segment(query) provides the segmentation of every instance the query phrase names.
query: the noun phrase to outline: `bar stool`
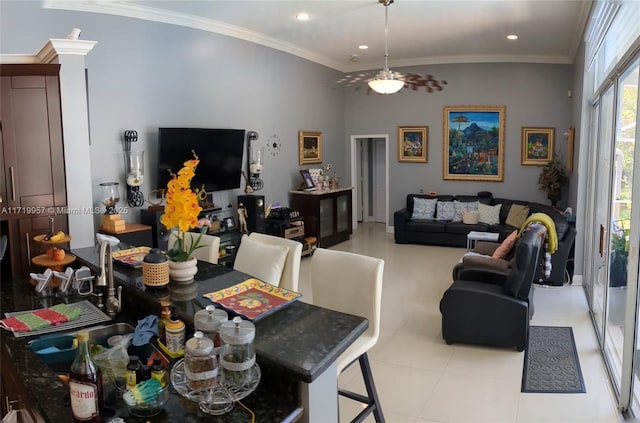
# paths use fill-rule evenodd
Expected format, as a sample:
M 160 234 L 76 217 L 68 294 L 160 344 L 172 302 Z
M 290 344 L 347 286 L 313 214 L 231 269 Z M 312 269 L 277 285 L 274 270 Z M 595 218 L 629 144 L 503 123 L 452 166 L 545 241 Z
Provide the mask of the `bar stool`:
M 377 423 L 385 422 L 375 386 L 367 353 L 378 341 L 380 330 L 380 314 L 384 263 L 382 259 L 346 252 L 317 248 L 312 259 L 312 269 L 311 274 L 313 303 L 322 307 L 367 318 L 370 326 L 358 339 L 343 352 L 337 360 L 337 375 L 357 360 L 359 363 L 368 396 L 345 390 L 339 390 L 338 394 L 367 405 L 352 422 L 360 422 L 372 412 Z

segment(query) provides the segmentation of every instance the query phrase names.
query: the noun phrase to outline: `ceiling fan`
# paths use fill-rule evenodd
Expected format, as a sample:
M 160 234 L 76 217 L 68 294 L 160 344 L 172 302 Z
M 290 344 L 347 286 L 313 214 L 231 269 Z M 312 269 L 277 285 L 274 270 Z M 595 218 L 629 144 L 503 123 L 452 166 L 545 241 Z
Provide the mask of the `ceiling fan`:
M 336 83 L 343 83 L 347 86 L 357 83 L 356 90 L 361 88 L 361 82 L 367 82 L 368 88 L 367 95 L 372 91 L 386 95 L 395 93 L 404 88 L 410 88 L 416 91 L 424 87 L 427 93 L 443 90 L 443 85 L 447 85 L 447 81 L 443 80 L 438 81 L 431 75 L 425 75 L 414 73 L 408 73 L 405 75 L 390 70 L 388 66 L 388 6 L 394 2 L 394 0 L 378 0 L 385 8 L 385 45 L 384 68 L 372 78 L 368 72 L 360 73 L 353 75 L 346 75 Z
M 398 72 L 393 72 L 396 79 L 404 83 L 403 87 L 417 91 L 423 88 L 426 93 L 432 93 L 438 91 L 442 91 L 448 83 L 446 80 L 436 80 L 433 75 L 428 74 L 410 73 L 402 74 Z M 368 84 L 368 82 L 374 80 L 376 75 L 370 72 L 361 72 L 354 74 L 347 74 L 335 82 L 344 86 L 354 86 L 356 91 L 361 89 L 366 82 L 367 90 L 367 94 L 375 92 Z

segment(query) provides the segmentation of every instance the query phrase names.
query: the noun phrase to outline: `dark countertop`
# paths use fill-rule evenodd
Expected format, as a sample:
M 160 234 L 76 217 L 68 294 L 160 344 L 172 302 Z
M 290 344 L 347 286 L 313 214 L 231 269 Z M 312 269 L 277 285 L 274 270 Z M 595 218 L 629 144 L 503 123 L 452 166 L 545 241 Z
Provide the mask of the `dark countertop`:
M 262 375 L 258 389 L 241 402 L 256 414 L 256 422 L 277 422 L 300 413 L 300 382 L 312 383 L 368 326 L 366 319 L 328 310 L 300 301 L 296 301 L 256 322 L 255 348 Z M 114 276 L 123 286 L 123 312 L 116 319 L 133 323 L 149 314 L 159 314 L 159 299 L 171 300 L 187 324 L 192 327 L 193 313 L 212 303 L 201 295 L 246 280 L 249 276 L 222 266 L 200 263 L 195 286 L 176 288 L 147 288 L 142 283 L 142 270 L 114 264 Z M 70 409 L 68 401 L 68 388 L 57 379 L 52 370 L 29 349 L 28 342 L 33 337 L 15 338 L 9 331 L 1 330 L 0 339 L 12 358 L 14 366 L 23 380 L 40 412 L 48 422 L 70 422 Z M 198 422 L 251 422 L 251 415 L 237 404 L 231 412 L 220 416 L 210 416 L 200 411 L 197 404 L 181 397 L 171 388 L 173 394 L 160 415 L 145 419 L 128 416 L 126 409 L 110 410 L 124 418 L 126 422 L 173 422 L 177 421 Z M 1 313 L 47 307 L 63 300 L 59 298 L 41 300 L 27 282 L 2 282 L 0 299 Z M 95 273 L 99 259 L 95 247 L 73 250 L 79 263 L 89 265 Z M 88 297 L 70 297 L 67 302 L 80 301 Z M 193 332 L 189 327 L 187 337 Z

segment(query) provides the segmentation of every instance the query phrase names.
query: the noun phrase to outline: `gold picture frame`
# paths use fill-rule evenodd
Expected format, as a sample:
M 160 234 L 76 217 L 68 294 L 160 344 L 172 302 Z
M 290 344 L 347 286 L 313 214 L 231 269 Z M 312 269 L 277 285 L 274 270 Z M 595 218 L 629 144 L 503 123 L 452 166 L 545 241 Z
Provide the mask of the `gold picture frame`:
M 505 132 L 506 106 L 501 105 L 497 106 L 443 106 L 443 180 L 491 181 L 500 182 L 504 180 L 504 154 Z
M 322 163 L 322 132 L 312 131 L 301 131 L 299 133 L 299 164 L 301 165 Z
M 575 127 L 571 126 L 568 131 L 567 160 L 567 169 L 569 172 L 573 172 L 574 162 L 574 154 L 575 132 Z
M 554 149 L 555 129 L 548 127 L 522 127 L 521 131 L 522 135 L 522 165 L 535 165 L 540 166 L 545 165 L 550 162 L 553 157 Z
M 405 162 L 428 163 L 428 126 L 400 126 L 398 129 L 398 162 Z

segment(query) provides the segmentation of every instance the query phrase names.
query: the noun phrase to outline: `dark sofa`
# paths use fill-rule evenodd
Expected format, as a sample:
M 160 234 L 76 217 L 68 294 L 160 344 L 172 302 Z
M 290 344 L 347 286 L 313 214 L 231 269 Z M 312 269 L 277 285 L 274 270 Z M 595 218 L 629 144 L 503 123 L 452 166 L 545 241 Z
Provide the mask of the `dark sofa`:
M 518 228 L 505 224 L 506 220 L 512 205 L 517 204 L 530 207 L 530 213 L 545 213 L 553 219 L 558 237 L 559 244 L 558 249 L 552 256 L 552 272 L 549 278 L 545 277 L 542 266 L 540 266 L 534 278 L 534 282 L 558 286 L 570 281 L 573 276 L 573 251 L 576 232 L 575 227 L 568 221 L 564 215 L 551 206 L 532 202 L 499 198 L 494 198 L 489 192 L 482 192 L 477 195 L 444 195 L 408 194 L 406 207 L 394 213 L 394 234 L 395 242 L 399 244 L 406 244 L 410 243 L 462 247 L 467 246 L 467 234 L 471 231 L 490 232 L 499 233 L 499 242 L 503 241 L 508 235 Z M 439 201 L 459 201 L 463 203 L 478 201 L 483 204 L 490 205 L 502 204 L 500 211 L 500 220 L 499 224 L 489 225 L 485 223 L 467 224 L 461 222 L 445 221 L 433 219 L 423 220 L 412 220 L 414 197 L 430 199 L 435 198 Z

